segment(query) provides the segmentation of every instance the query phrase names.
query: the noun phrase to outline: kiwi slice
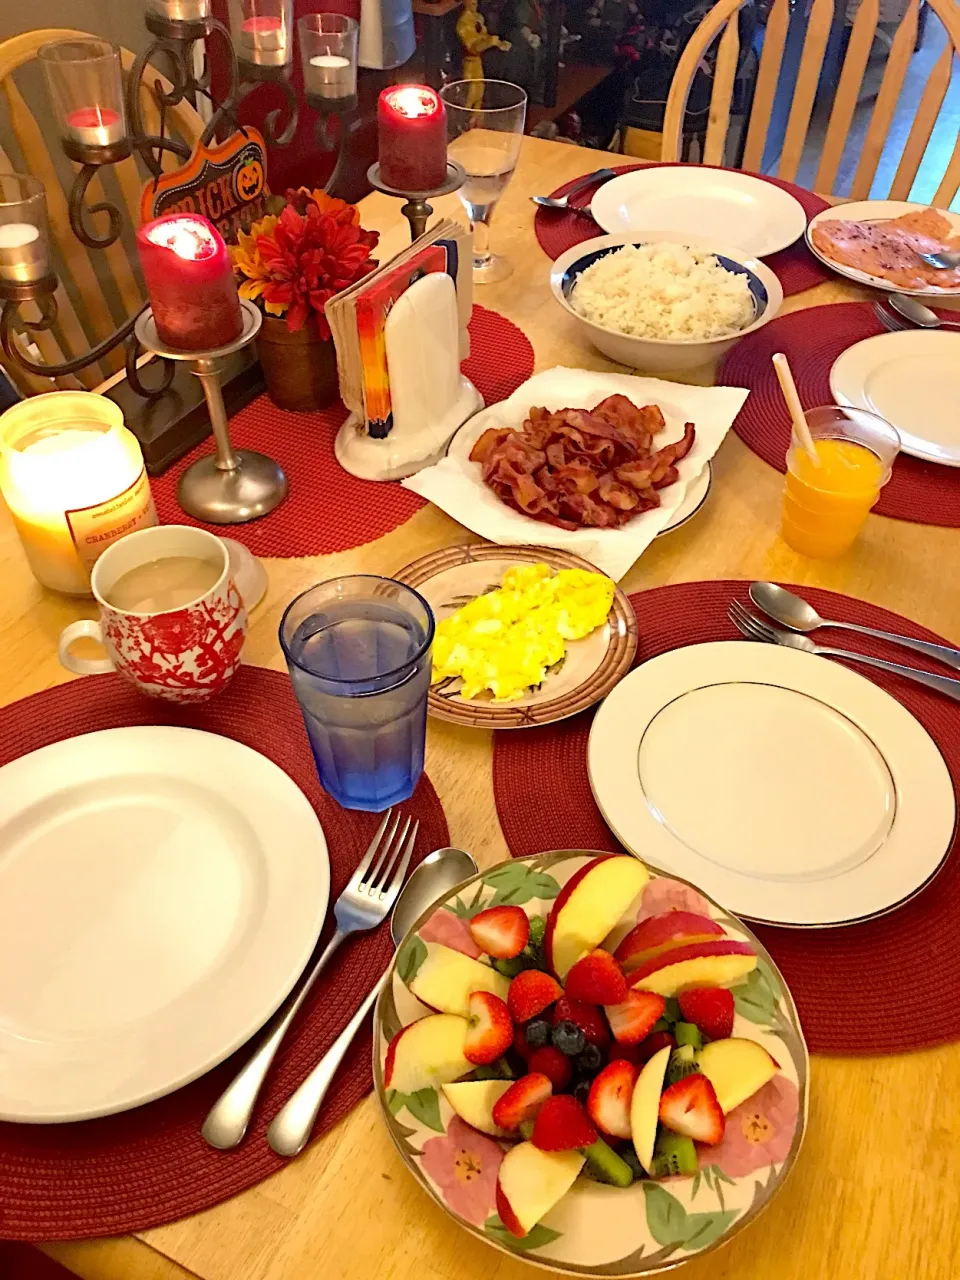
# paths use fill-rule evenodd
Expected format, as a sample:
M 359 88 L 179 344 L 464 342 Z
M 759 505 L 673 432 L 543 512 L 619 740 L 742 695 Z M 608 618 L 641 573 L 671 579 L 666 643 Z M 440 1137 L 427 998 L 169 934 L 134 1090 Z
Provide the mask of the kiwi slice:
M 678 1020 L 673 1029 L 673 1034 L 679 1046 L 691 1046 L 698 1051 L 702 1046 L 702 1038 L 699 1028 L 694 1024 Z
M 532 916 L 529 921 L 529 933 L 527 946 L 532 947 L 542 945 L 545 936 L 546 928 L 546 922 L 543 916 Z
M 696 1151 L 693 1141 L 688 1137 L 661 1130 L 657 1138 L 651 1170 L 652 1177 L 659 1178 L 673 1176 L 692 1176 L 698 1172 L 698 1163 Z
M 623 1188 L 630 1186 L 634 1177 L 633 1172 L 628 1164 L 605 1142 L 598 1138 L 594 1143 L 581 1149 L 586 1159 L 584 1172 L 594 1180 L 600 1182 Z
M 527 1119 L 521 1121 L 518 1127 L 522 1138 L 528 1142 L 532 1139 L 534 1128 L 534 1119 Z
M 674 1084 L 691 1074 L 696 1073 L 699 1069 L 696 1051 L 692 1044 L 681 1045 L 671 1053 L 668 1063 L 665 1080 L 667 1086 Z
M 681 1020 L 682 1016 L 680 1009 L 679 1003 L 676 997 L 666 997 L 665 1006 L 662 1016 L 664 1020 L 671 1024 L 675 1023 Z
M 477 1066 L 471 1074 L 471 1080 L 506 1080 L 515 1078 L 515 1073 L 504 1056 L 492 1063 Z
M 521 952 L 520 956 L 509 958 L 494 958 L 492 964 L 495 969 L 504 976 L 511 978 L 515 977 L 527 967 Z

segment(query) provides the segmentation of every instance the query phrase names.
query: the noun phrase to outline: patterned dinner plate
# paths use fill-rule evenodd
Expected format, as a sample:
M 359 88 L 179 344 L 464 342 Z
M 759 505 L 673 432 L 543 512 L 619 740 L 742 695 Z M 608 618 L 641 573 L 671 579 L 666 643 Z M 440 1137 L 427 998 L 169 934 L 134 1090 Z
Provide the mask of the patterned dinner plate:
M 403 941 L 375 1011 L 374 1084 L 388 1131 L 407 1168 L 439 1205 L 467 1231 L 499 1249 L 548 1269 L 576 1276 L 639 1276 L 659 1273 L 720 1246 L 756 1218 L 778 1192 L 798 1157 L 808 1108 L 808 1056 L 793 1000 L 769 954 L 745 925 L 687 882 L 651 871 L 647 884 L 605 942 L 614 946 L 636 922 L 675 908 L 713 917 L 731 939 L 749 943 L 759 955 L 758 967 L 734 991 L 736 1013 L 733 1035 L 760 1042 L 776 1060 L 781 1070 L 748 1100 L 727 1114 L 725 1134 L 719 1146 L 699 1146 L 699 1170 L 695 1177 L 639 1180 L 625 1190 L 579 1177 L 572 1188 L 524 1238 L 513 1237 L 496 1211 L 497 1170 L 509 1146 L 470 1127 L 452 1111 L 442 1091 L 429 1088 L 407 1096 L 384 1088 L 384 1067 L 389 1043 L 399 1030 L 431 1012 L 406 989 L 426 957 L 429 941 L 478 957 L 470 935 L 468 922 L 478 911 L 500 904 L 519 904 L 529 916 L 546 916 L 565 882 L 597 854 L 569 849 L 507 861 L 464 882 L 423 915 Z
M 501 729 L 534 727 L 561 720 L 585 710 L 604 697 L 630 669 L 637 649 L 637 626 L 635 614 L 625 593 L 617 587 L 605 625 L 579 640 L 568 642 L 565 657 L 548 671 L 544 681 L 517 699 L 497 704 L 487 692 L 467 701 L 459 695 L 460 679 L 443 681 L 431 687 L 427 710 L 435 717 L 470 727 Z M 546 563 L 552 570 L 575 569 L 596 573 L 596 567 L 572 553 L 555 548 L 466 544 L 428 554 L 395 573 L 394 578 L 416 589 L 428 602 L 439 622 L 470 600 L 497 587 L 508 568 L 520 564 Z

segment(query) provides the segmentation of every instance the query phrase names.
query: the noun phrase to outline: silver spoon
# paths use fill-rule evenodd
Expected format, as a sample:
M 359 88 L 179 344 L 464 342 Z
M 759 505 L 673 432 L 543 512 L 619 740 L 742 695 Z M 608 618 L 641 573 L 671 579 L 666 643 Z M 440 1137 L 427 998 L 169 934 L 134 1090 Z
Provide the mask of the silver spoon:
M 388 970 L 375 985 L 331 1047 L 274 1118 L 267 1131 L 267 1142 L 278 1155 L 290 1157 L 299 1153 L 307 1143 L 317 1115 L 330 1084 L 350 1044 L 386 981 Z M 477 874 L 478 866 L 470 854 L 456 848 L 446 848 L 430 853 L 413 871 L 398 898 L 391 919 L 390 929 L 395 947 L 399 946 L 410 928 L 430 905 L 446 895 L 459 883 Z
M 556 197 L 534 195 L 530 197 L 533 202 L 540 207 L 557 211 L 567 211 L 585 214 L 591 216 L 588 209 L 569 205 L 570 198 L 580 193 L 592 185 L 601 185 L 616 176 L 615 172 L 611 169 L 603 168 L 586 175 L 578 181 L 574 185 L 563 197 Z
M 937 316 L 934 311 L 913 297 L 900 294 L 892 294 L 889 299 L 890 306 L 913 323 L 922 328 L 934 329 L 939 328 L 960 328 L 960 322 L 946 321 Z
M 960 650 L 851 623 L 823 619 L 810 604 L 776 584 L 768 582 L 754 582 L 749 589 L 750 600 L 765 614 L 788 629 L 796 632 L 807 633 L 822 627 L 840 628 L 897 644 L 935 659 L 956 670 L 960 670 Z

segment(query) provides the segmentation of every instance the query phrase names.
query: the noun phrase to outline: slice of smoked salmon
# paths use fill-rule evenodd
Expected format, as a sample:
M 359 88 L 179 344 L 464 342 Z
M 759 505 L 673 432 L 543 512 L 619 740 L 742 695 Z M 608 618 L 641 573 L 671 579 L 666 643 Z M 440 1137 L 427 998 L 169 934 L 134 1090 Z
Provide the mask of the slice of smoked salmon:
M 902 288 L 922 288 L 930 286 L 945 288 L 960 286 L 960 270 L 938 270 L 923 261 L 918 254 L 960 249 L 960 237 L 951 237 L 951 224 L 934 208 L 911 212 L 891 220 L 873 223 L 837 219 L 824 221 L 814 226 L 811 236 L 814 246 L 830 261 L 859 270 Z

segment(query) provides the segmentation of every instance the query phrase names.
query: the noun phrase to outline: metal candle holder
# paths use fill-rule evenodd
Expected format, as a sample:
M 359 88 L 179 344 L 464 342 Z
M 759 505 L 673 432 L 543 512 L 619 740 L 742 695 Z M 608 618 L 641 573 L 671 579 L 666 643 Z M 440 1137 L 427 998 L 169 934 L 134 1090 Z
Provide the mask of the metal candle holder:
M 390 186 L 381 180 L 379 163 L 374 164 L 367 170 L 367 177 L 373 187 L 384 194 L 406 200 L 400 211 L 410 224 L 412 242 L 425 232 L 428 221 L 433 212 L 432 206 L 428 203 L 429 199 L 452 193 L 462 186 L 466 177 L 465 169 L 457 162 L 447 159 L 447 179 L 444 184 L 431 190 L 420 192 L 406 192 Z
M 209 411 L 216 449 L 187 468 L 178 484 L 177 499 L 182 509 L 195 518 L 214 524 L 244 523 L 264 515 L 278 506 L 288 492 L 288 480 L 280 465 L 262 453 L 233 448 L 229 436 L 228 421 L 221 388 L 222 360 L 254 341 L 262 323 L 262 314 L 253 302 L 242 300 L 243 332 L 232 343 L 207 351 L 188 351 L 168 346 L 159 338 L 151 309 L 147 308 L 137 319 L 135 331 L 139 344 L 166 360 L 191 362 L 193 374 L 200 379 Z

